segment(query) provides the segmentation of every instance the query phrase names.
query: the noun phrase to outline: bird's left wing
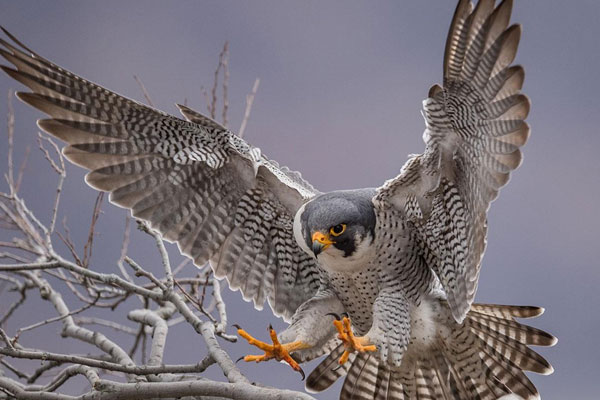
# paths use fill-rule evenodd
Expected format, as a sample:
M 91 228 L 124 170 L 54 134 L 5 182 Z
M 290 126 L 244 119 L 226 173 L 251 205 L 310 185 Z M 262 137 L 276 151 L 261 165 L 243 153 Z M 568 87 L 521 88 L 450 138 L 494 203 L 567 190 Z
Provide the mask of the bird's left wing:
M 518 167 L 521 161 L 520 147 L 525 144 L 529 134 L 529 127 L 524 121 L 529 111 L 529 100 L 520 92 L 525 74 L 520 66 L 510 66 L 516 54 L 521 31 L 519 24 L 508 27 L 513 1 L 504 0 L 494 10 L 494 0 L 480 0 L 474 10 L 469 0 L 460 0 L 451 25 L 446 45 L 443 88 L 436 85 L 430 89 L 429 96 L 423 103 L 426 126 L 424 137 L 426 148 L 423 154 L 412 157 L 403 167 L 399 176 L 386 182 L 379 190 L 374 200 L 379 209 L 391 208 L 397 210 L 416 227 L 426 260 L 438 277 L 444 288 L 455 319 L 461 322 L 468 311 L 475 295 L 481 262 L 486 243 L 486 215 L 490 204 L 496 197 L 500 188 L 508 182 L 510 172 Z
M 69 160 L 91 171 L 86 177 L 87 183 L 98 190 L 110 192 L 110 202 L 131 210 L 134 216 L 147 221 L 167 240 L 177 243 L 181 251 L 192 258 L 199 267 L 210 261 L 217 277 L 227 277 L 232 289 L 240 289 L 246 301 L 252 299 L 259 309 L 267 299 L 276 314 L 288 319 L 301 303 L 313 296 L 319 286 L 320 274 L 314 260 L 300 249 L 293 236 L 293 218 L 297 209 L 318 192 L 298 174 L 264 157 L 258 148 L 253 147 L 216 122 L 180 105 L 187 122 L 119 95 L 82 78 L 54 64 L 30 50 L 5 31 L 15 45 L 0 39 L 0 54 L 17 68 L 1 67 L 7 74 L 29 87 L 34 93 L 17 93 L 20 99 L 53 117 L 37 122 L 42 129 L 68 143 L 63 153 Z

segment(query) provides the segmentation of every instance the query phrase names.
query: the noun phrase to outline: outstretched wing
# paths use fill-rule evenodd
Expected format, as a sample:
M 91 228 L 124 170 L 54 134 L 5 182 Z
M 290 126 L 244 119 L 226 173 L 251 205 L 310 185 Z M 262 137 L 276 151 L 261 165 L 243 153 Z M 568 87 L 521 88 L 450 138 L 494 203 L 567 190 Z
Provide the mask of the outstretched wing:
M 68 143 L 63 152 L 69 160 L 91 171 L 86 177 L 87 183 L 97 189 L 110 192 L 110 202 L 131 209 L 133 216 L 147 221 L 168 240 L 177 243 L 182 253 L 191 257 L 199 267 L 210 261 L 217 277 L 227 277 L 232 289 L 240 289 L 245 299 L 252 299 L 257 308 L 261 308 L 267 298 L 275 314 L 289 318 L 298 306 L 314 294 L 319 286 L 319 270 L 314 260 L 300 249 L 294 240 L 292 225 L 296 209 L 318 192 L 298 174 L 267 159 L 256 149 L 217 123 L 185 107 L 180 107 L 188 122 L 166 114 L 126 98 L 66 71 L 28 49 L 5 31 L 16 45 L 0 40 L 0 54 L 17 68 L 1 67 L 7 74 L 29 87 L 34 93 L 16 93 L 20 99 L 53 117 L 37 122 L 42 129 Z
M 480 0 L 474 10 L 469 0 L 461 0 L 458 5 L 448 34 L 444 62 L 443 88 L 435 85 L 430 89 L 429 96 L 423 103 L 426 128 L 424 134 L 425 152 L 409 159 L 398 176 L 384 184 L 378 191 L 374 201 L 380 208 L 392 207 L 400 211 L 417 229 L 426 259 L 444 287 L 455 319 L 461 322 L 470 308 L 477 286 L 481 260 L 485 249 L 487 228 L 486 215 L 490 204 L 496 197 L 500 188 L 508 182 L 510 172 L 518 167 L 521 161 L 520 147 L 525 144 L 529 134 L 529 127 L 524 121 L 529 111 L 529 99 L 520 92 L 524 76 L 521 66 L 510 66 L 516 54 L 521 32 L 519 24 L 508 27 L 513 1 L 505 0 L 494 10 L 494 0 Z

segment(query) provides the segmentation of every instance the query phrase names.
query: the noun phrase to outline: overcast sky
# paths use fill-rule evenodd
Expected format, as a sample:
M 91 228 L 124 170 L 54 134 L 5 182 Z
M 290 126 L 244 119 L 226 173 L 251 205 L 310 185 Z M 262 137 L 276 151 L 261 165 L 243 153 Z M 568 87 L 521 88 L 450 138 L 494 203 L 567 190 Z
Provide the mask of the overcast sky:
M 421 152 L 424 125 L 419 110 L 430 86 L 441 80 L 443 46 L 456 1 L 143 1 L 20 1 L 0 1 L 0 23 L 38 52 L 62 66 L 122 94 L 144 100 L 132 74 L 140 76 L 159 109 L 176 114 L 174 103 L 188 99 L 189 105 L 202 111 L 207 107 L 200 88 L 210 86 L 219 51 L 227 39 L 230 45 L 230 120 L 235 131 L 241 122 L 245 97 L 257 77 L 262 79 L 245 137 L 271 157 L 299 171 L 320 190 L 377 186 L 398 173 L 408 154 Z M 546 315 L 530 322 L 558 336 L 558 346 L 540 351 L 554 365 L 555 373 L 548 377 L 532 376 L 544 399 L 597 399 L 600 353 L 598 344 L 600 272 L 598 266 L 599 189 L 600 108 L 598 104 L 600 60 L 600 1 L 516 0 L 512 20 L 523 24 L 523 35 L 517 61 L 527 70 L 524 91 L 531 99 L 531 138 L 524 151 L 524 162 L 490 210 L 488 248 L 484 261 L 476 301 L 545 306 Z M 85 236 L 95 193 L 84 185 L 81 171 L 72 166 L 66 189 L 68 214 L 74 235 Z M 46 216 L 54 178 L 36 152 L 27 171 L 23 194 L 37 212 Z M 99 270 L 112 273 L 123 225 L 123 211 L 106 204 L 100 228 L 116 234 L 103 236 L 96 251 Z M 260 336 L 274 319 L 269 310 L 255 311 L 236 293 L 228 293 L 230 318 Z M 251 378 L 277 386 L 302 387 L 297 375 L 284 366 L 273 363 L 244 367 Z M 16 105 L 17 151 L 34 141 L 39 114 L 21 103 Z M 170 336 L 173 359 L 193 362 L 203 353 L 198 340 L 188 329 Z M 23 88 L 3 74 L 0 78 L 0 113 L 6 113 L 6 90 Z M 146 238 L 138 236 L 133 251 L 143 262 L 160 264 L 140 249 L 151 248 Z M 246 354 L 251 348 L 242 343 L 229 348 L 234 356 Z M 339 388 L 317 396 L 321 399 L 336 399 Z M 0 144 L 0 156 L 5 157 L 6 143 Z M 46 187 L 47 198 L 39 194 Z

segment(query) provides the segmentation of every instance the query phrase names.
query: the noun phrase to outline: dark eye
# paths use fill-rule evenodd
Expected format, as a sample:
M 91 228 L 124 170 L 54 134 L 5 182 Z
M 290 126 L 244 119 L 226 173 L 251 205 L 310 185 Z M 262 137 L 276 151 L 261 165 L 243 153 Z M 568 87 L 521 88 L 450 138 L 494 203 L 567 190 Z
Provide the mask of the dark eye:
M 338 236 L 342 234 L 346 229 L 346 224 L 339 224 L 330 228 L 330 234 L 334 236 Z

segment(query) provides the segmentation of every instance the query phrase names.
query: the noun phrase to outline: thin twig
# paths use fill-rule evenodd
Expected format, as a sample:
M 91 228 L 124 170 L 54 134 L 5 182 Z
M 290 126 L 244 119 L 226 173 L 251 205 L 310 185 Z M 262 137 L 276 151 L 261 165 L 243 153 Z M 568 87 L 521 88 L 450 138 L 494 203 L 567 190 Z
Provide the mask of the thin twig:
M 191 261 L 190 259 L 186 257 L 181 261 L 179 265 L 173 269 L 173 275 L 174 277 L 178 275 L 190 262 Z
M 60 232 L 57 231 L 57 234 L 61 240 L 66 246 L 69 250 L 72 256 L 78 265 L 84 265 L 76 250 L 73 241 L 70 236 L 70 230 L 67 224 L 67 217 L 65 216 L 62 221 L 63 229 L 65 233 L 64 237 Z
M 243 137 L 250 115 L 253 103 L 260 83 L 260 79 L 256 77 L 251 93 L 246 96 L 246 105 L 243 119 L 240 128 L 239 133 L 238 133 L 240 137 Z
M 64 161 L 62 158 L 60 150 L 54 141 L 50 137 L 42 135 L 42 133 L 38 131 L 38 146 L 41 151 L 44 155 L 45 158 L 57 174 L 61 175 L 64 171 Z M 53 148 L 55 152 L 59 155 L 59 159 L 61 164 L 60 166 L 54 161 L 50 155 L 48 150 L 44 147 L 43 142 L 44 140 L 48 142 Z
M 15 192 L 18 192 L 22 183 L 23 178 L 24 174 L 28 161 L 31 150 L 31 146 L 29 145 L 25 148 L 25 152 L 17 174 L 17 178 L 14 184 L 14 188 Z
M 123 332 L 134 336 L 137 332 L 133 329 L 121 324 L 111 321 L 95 317 L 78 317 L 75 322 L 79 325 L 96 325 L 108 327 L 113 329 L 117 331 Z
M 99 216 L 101 212 L 101 207 L 104 196 L 104 192 L 100 192 L 96 198 L 89 230 L 88 239 L 84 247 L 83 267 L 87 268 L 90 260 L 92 256 L 93 242 L 95 235 L 95 229 Z
M 210 279 L 212 275 L 212 270 L 209 270 L 206 274 L 205 280 L 203 284 L 203 287 L 200 300 L 199 301 L 200 306 L 202 306 L 203 307 L 206 294 L 206 290 L 209 283 Z
M 12 372 L 16 375 L 21 379 L 25 379 L 26 380 L 30 379 L 30 376 L 16 368 L 5 360 L 0 359 L 0 364 Z
M 12 253 L 6 252 L 0 252 L 0 259 L 2 258 L 6 258 L 11 259 L 19 263 L 26 263 L 30 261 L 26 258 Z
M 25 301 L 26 300 L 25 287 L 23 287 L 20 291 L 20 298 L 13 303 L 11 305 L 8 309 L 7 311 L 1 319 L 0 317 L 0 327 L 4 325 L 5 323 L 12 315 Z
M 7 120 L 8 150 L 8 172 L 7 177 L 8 183 L 11 188 L 14 188 L 13 156 L 14 146 L 14 109 L 12 101 L 13 92 L 10 88 L 8 91 L 8 99 L 7 103 L 8 107 Z
M 124 235 L 120 253 L 119 260 L 117 261 L 117 265 L 121 273 L 127 281 L 133 282 L 132 278 L 129 275 L 126 269 L 123 264 L 123 262 L 127 254 L 130 237 L 130 226 L 131 218 L 128 212 L 126 215 L 125 222 Z
M 56 143 L 49 137 L 44 136 L 38 131 L 38 139 L 39 147 L 52 167 L 59 176 L 59 180 L 57 185 L 50 226 L 46 235 L 47 244 L 50 245 L 51 241 L 51 236 L 55 229 L 56 222 L 62 189 L 66 175 L 66 170 L 62 154 Z M 43 145 L 42 139 L 43 140 L 47 141 L 52 147 L 57 154 L 60 165 L 56 164 L 49 154 L 48 150 Z
M 127 256 L 123 260 L 134 269 L 136 276 L 141 276 L 145 277 L 151 281 L 162 290 L 166 292 L 166 286 L 151 273 L 145 270 L 138 264 L 133 260 Z
M 152 100 L 145 86 L 141 80 L 138 76 L 134 74 L 133 76 L 136 81 L 140 87 L 147 103 L 152 107 L 154 107 L 153 101 Z
M 44 364 L 35 370 L 27 381 L 28 384 L 32 384 L 36 382 L 38 378 L 48 371 L 63 364 L 62 362 L 54 361 L 46 361 Z
M 13 342 L 10 338 L 2 328 L 0 328 L 0 337 L 6 344 L 9 349 L 15 349 Z
M 134 356 L 141 341 L 142 335 L 146 334 L 145 333 L 145 326 L 144 324 L 140 324 L 140 325 L 137 332 L 135 333 L 135 337 L 134 342 L 131 348 L 128 353 L 131 358 Z
M 227 55 L 228 51 L 228 42 L 226 41 L 220 54 L 219 53 L 219 58 L 218 65 L 214 73 L 214 79 L 213 86 L 211 92 L 211 100 L 209 110 L 211 118 L 214 119 L 216 118 L 217 92 L 219 75 L 221 70 L 224 66 L 224 60 Z M 226 101 L 224 99 L 224 104 Z
M 29 331 L 50 323 L 62 320 L 66 318 L 80 313 L 90 308 L 95 305 L 98 300 L 99 300 L 100 296 L 98 295 L 95 300 L 76 310 L 72 311 L 67 314 L 58 316 L 27 326 L 23 328 L 19 328 L 15 334 L 15 340 L 17 340 L 23 332 Z
M 228 121 L 227 117 L 229 104 L 228 95 L 229 73 L 228 62 L 229 64 L 229 58 L 228 41 L 226 41 L 224 45 L 222 61 L 223 71 L 224 72 L 222 85 L 223 97 L 222 123 L 225 128 L 228 128 Z

